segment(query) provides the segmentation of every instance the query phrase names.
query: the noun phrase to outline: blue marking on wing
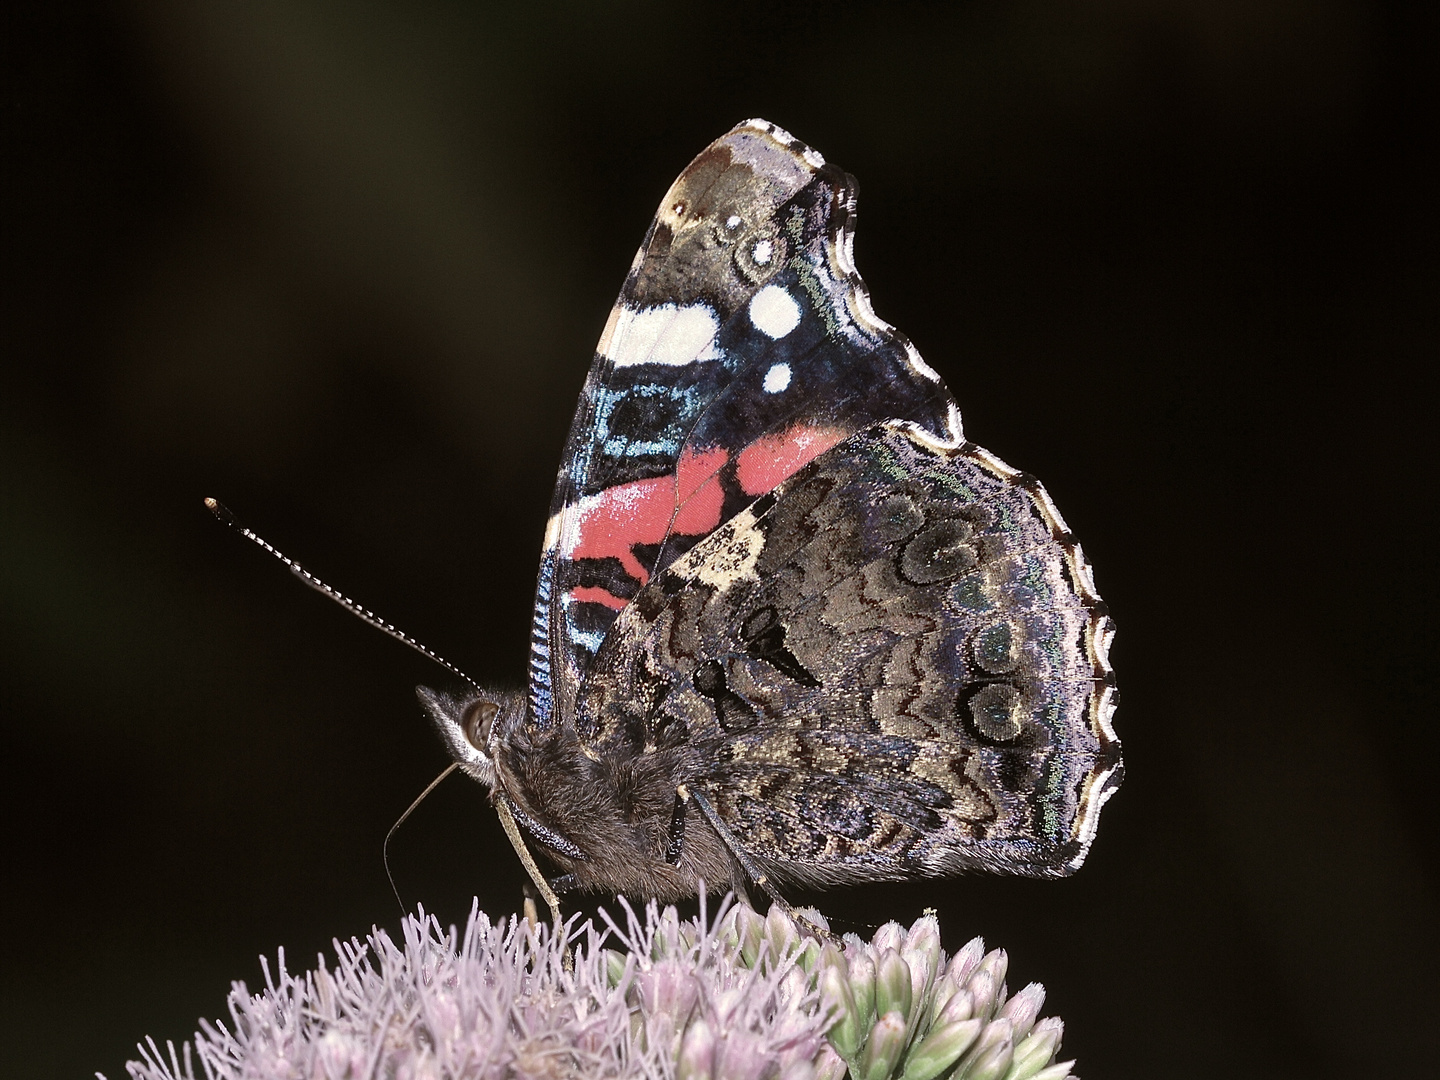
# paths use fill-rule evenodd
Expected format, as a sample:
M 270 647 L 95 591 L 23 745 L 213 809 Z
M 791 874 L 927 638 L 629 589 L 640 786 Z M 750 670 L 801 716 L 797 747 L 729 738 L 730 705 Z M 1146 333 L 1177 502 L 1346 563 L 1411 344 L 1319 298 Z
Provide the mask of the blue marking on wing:
M 529 698 L 531 714 L 542 724 L 549 723 L 553 709 L 549 636 L 550 632 L 550 600 L 554 569 L 554 551 L 547 551 L 542 558 L 539 575 L 531 638 L 532 647 L 529 668 Z

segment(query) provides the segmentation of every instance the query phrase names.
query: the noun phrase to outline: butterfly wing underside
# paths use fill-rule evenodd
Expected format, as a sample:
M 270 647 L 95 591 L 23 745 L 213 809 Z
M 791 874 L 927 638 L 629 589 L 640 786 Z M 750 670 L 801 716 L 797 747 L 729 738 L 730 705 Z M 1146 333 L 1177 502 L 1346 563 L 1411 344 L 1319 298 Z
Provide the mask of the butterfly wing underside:
M 681 779 L 703 790 L 743 847 L 777 879 L 811 884 L 942 875 L 972 868 L 1042 877 L 1068 875 L 1084 860 L 1103 802 L 1121 781 L 1120 750 L 1111 723 L 1114 685 L 1107 654 L 1112 630 L 1082 554 L 1039 483 L 972 445 L 940 445 L 912 424 L 891 421 L 859 432 L 820 456 L 674 562 L 636 594 L 601 648 L 576 708 L 581 735 L 599 746 L 624 743 L 635 753 L 685 740 L 694 773 Z
M 632 266 L 599 345 L 577 409 L 558 477 L 539 575 L 530 664 L 530 716 L 541 727 L 570 721 L 577 696 L 615 620 L 659 572 L 801 467 L 862 428 L 890 417 L 904 417 L 938 443 L 959 444 L 960 418 L 949 392 L 903 336 L 874 316 L 851 257 L 854 181 L 793 138 L 761 120 L 739 125 L 697 157 L 670 189 Z

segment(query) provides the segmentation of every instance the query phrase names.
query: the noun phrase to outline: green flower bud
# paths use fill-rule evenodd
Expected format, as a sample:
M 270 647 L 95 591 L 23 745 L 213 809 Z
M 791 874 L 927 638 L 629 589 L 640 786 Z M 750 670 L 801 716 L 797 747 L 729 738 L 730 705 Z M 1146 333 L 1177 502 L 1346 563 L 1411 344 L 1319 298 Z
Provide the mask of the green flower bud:
M 970 1019 L 975 1013 L 973 996 L 969 990 L 962 989 L 951 996 L 936 1017 L 934 1022 L 937 1026 L 941 1024 L 958 1022 Z
M 661 911 L 651 942 L 650 959 L 657 961 L 662 960 L 676 953 L 677 928 L 676 923 L 677 915 L 673 907 L 667 907 Z
M 842 952 L 831 942 L 823 942 L 817 957 L 817 966 L 821 968 L 833 967 L 837 969 L 843 977 L 849 978 L 848 966 Z
M 965 1080 L 1002 1080 L 1008 1070 L 1013 1058 L 1012 1028 L 1008 1020 L 998 1019 L 987 1025 L 970 1056 L 971 1060 L 962 1074 Z
M 1063 1031 L 1063 1023 L 1057 1018 L 1050 1018 L 1035 1025 L 1033 1030 L 1016 1045 L 1012 1063 L 1005 1080 L 1031 1080 L 1048 1065 L 1059 1045 Z
M 826 1035 L 839 1054 L 845 1061 L 854 1061 L 858 1053 L 869 1019 L 868 1015 L 860 1015 L 850 984 L 838 966 L 823 966 L 819 978 L 819 987 L 825 1009 L 833 1010 L 833 1022 Z
M 941 937 L 937 916 L 932 913 L 923 916 L 915 922 L 907 933 L 905 948 L 929 952 L 937 963 L 942 954 Z
M 910 967 L 895 949 L 887 949 L 881 955 L 876 969 L 875 984 L 876 1012 L 881 1015 L 894 1011 L 908 1019 L 913 1001 L 913 994 Z
M 877 930 L 870 943 L 875 955 L 878 956 L 887 949 L 893 949 L 898 952 L 904 947 L 907 936 L 906 930 L 898 922 L 892 921 L 883 925 Z
M 914 923 L 909 932 L 901 955 L 911 967 L 913 999 L 917 1002 L 925 1000 L 940 973 L 938 969 L 943 956 L 943 952 L 938 921 L 934 915 L 926 915 Z
M 978 967 L 985 952 L 983 939 L 975 936 L 951 959 L 946 971 L 946 977 L 954 982 L 957 987 L 964 985 L 974 970 Z
M 927 1019 L 931 1024 L 935 1023 L 938 1017 L 955 993 L 957 988 L 943 973 L 937 980 L 931 993 Z
M 1043 985 L 1037 982 L 1032 982 L 1005 1004 L 999 1015 L 1011 1021 L 1014 1032 L 1014 1038 L 1018 1041 L 1028 1035 L 1044 1002 L 1045 992 Z
M 628 960 L 626 955 L 611 949 L 605 949 L 604 956 L 606 970 L 607 984 L 612 988 L 618 986 L 625 975 Z
M 968 1019 L 960 1022 L 937 1026 L 907 1054 L 902 1080 L 931 1080 L 947 1070 L 966 1052 L 979 1036 L 983 1025 L 979 1019 Z
M 821 1048 L 815 1060 L 812 1080 L 844 1080 L 849 1070 L 845 1060 L 829 1046 Z
M 749 907 L 737 906 L 736 924 L 742 961 L 747 968 L 754 968 L 759 957 L 764 939 L 765 921 Z
M 819 941 L 812 937 L 805 937 L 803 947 L 796 959 L 801 969 L 808 974 L 813 974 L 817 966 L 823 947 Z
M 1008 968 L 1008 956 L 1004 949 L 996 949 L 987 954 L 982 960 L 968 982 L 972 984 L 978 975 L 983 972 L 988 973 L 994 990 L 994 999 L 997 1004 L 1003 1000 L 1005 979 Z M 976 993 L 976 1005 L 977 1013 L 981 1011 L 981 1002 L 980 995 Z
M 996 1003 L 997 987 L 992 971 L 983 968 L 974 972 L 967 982 L 965 990 L 971 996 L 973 1015 L 988 1019 L 994 1014 Z
M 764 919 L 765 939 L 769 948 L 770 961 L 772 966 L 798 945 L 799 931 L 795 921 L 779 903 L 773 903 Z
M 730 907 L 716 924 L 712 940 L 730 950 L 738 949 L 739 937 L 737 923 L 739 904 Z
M 906 1042 L 906 1027 L 903 1015 L 897 1011 L 890 1011 L 881 1016 L 872 1029 L 867 1043 L 859 1061 L 854 1080 L 886 1080 L 892 1073 Z
M 1073 1059 L 1069 1061 L 1060 1062 L 1043 1069 L 1039 1072 L 1034 1074 L 1031 1080 L 1063 1080 L 1071 1076 L 1071 1070 L 1075 1063 Z
M 856 954 L 850 957 L 848 966 L 849 970 L 849 983 L 855 1000 L 857 1013 L 863 1026 L 868 1026 L 876 1016 L 875 1001 L 876 992 L 875 985 L 876 975 L 874 962 L 869 956 Z

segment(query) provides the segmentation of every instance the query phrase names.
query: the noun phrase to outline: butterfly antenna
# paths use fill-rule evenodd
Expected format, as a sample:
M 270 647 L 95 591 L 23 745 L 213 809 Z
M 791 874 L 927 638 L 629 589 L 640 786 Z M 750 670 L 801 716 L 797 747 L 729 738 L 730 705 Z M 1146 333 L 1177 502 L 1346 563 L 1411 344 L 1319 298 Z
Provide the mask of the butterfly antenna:
M 470 676 L 423 644 L 325 583 L 296 561 L 285 555 L 253 531 L 239 523 L 227 507 L 214 498 L 205 497 L 204 504 L 218 520 L 232 528 L 286 565 L 302 582 L 324 595 L 364 622 L 408 646 L 467 682 L 478 691 L 482 689 Z
M 404 915 L 409 912 L 401 897 L 388 861 L 388 846 L 396 831 L 432 792 L 453 772 L 458 768 L 458 762 L 451 764 L 433 780 L 426 787 L 392 825 L 385 838 L 382 848 L 382 859 L 392 891 Z

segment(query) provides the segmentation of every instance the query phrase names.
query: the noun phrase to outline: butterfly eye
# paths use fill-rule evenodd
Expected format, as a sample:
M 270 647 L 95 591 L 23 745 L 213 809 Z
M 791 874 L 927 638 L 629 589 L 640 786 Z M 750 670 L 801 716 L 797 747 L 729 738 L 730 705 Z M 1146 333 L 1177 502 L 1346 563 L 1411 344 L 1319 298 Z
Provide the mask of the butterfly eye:
M 498 704 L 485 700 L 478 700 L 466 710 L 462 723 L 466 738 L 475 749 L 484 751 L 487 744 L 491 725 L 499 710 Z

